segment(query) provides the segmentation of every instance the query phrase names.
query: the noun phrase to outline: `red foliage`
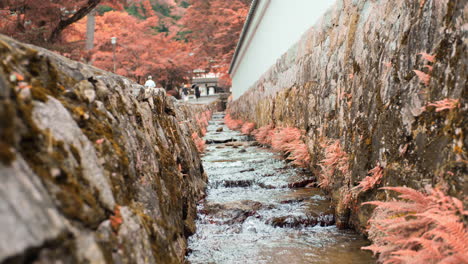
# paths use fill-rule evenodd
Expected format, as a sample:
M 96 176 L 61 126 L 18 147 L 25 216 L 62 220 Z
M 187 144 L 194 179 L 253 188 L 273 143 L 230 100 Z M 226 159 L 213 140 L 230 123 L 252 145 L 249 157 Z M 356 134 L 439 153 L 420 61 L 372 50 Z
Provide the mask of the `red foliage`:
M 221 73 L 226 73 L 248 10 L 251 0 L 234 0 L 230 1 L 212 0 L 182 1 L 190 4 L 189 9 L 185 8 L 181 1 L 169 0 L 76 0 L 72 1 L 30 0 L 1 0 L 0 5 L 0 32 L 18 39 L 48 48 L 73 59 L 88 62 L 108 71 L 114 71 L 113 47 L 110 42 L 110 37 L 118 37 L 115 51 L 116 73 L 127 77 L 141 83 L 147 75 L 152 75 L 158 86 L 171 90 L 191 78 L 194 68 Z M 96 15 L 95 48 L 90 51 L 85 50 L 86 19 L 82 19 L 99 4 L 103 4 L 115 10 Z M 229 86 L 229 76 L 222 76 L 219 83 Z M 126 11 L 122 10 L 123 4 L 133 7 Z M 155 11 L 155 6 L 162 6 L 167 12 L 159 10 Z M 133 17 L 130 13 L 140 18 Z
M 69 26 L 84 17 L 96 7 L 100 3 L 105 2 L 119 8 L 122 1 L 114 0 L 103 1 L 101 0 L 84 0 L 62 1 L 40 0 L 2 0 L 0 3 L 0 33 L 6 34 L 19 40 L 37 44 L 52 43 L 59 41 L 62 31 Z
M 228 126 L 229 129 L 233 130 L 237 130 L 241 128 L 243 124 L 243 121 L 241 120 L 232 119 L 230 115 L 231 114 L 226 114 L 225 118 L 224 119 L 226 126 Z
M 204 136 L 206 135 L 208 125 L 212 115 L 212 112 L 209 110 L 206 111 L 201 113 L 196 116 L 196 120 L 198 127 L 200 130 L 201 135 Z
M 204 113 L 206 117 L 207 120 L 211 120 L 212 116 L 212 111 L 210 110 L 206 110 Z
M 196 117 L 197 123 L 200 127 L 204 127 L 208 126 L 208 121 L 206 115 L 203 113 L 201 114 Z
M 110 221 L 112 229 L 116 232 L 118 231 L 120 226 L 123 222 L 123 220 L 120 211 L 120 206 L 116 205 L 114 209 L 114 213 L 111 217 L 110 215 Z
M 241 130 L 242 133 L 248 135 L 249 135 L 254 131 L 255 127 L 255 123 L 249 122 L 245 122 L 242 127 Z
M 426 192 L 421 192 L 405 187 L 387 187 L 382 189 L 395 191 L 400 193 L 398 201 L 388 201 L 384 202 L 378 201 L 363 203 L 364 204 L 378 205 L 370 221 L 369 238 L 373 241 L 373 245 L 363 248 L 374 252 L 374 254 L 379 254 L 379 262 L 384 263 L 468 263 L 468 237 L 467 228 L 462 219 L 468 215 L 468 211 L 464 210 L 462 202 L 456 198 L 448 196 L 438 189 L 426 188 Z
M 189 55 L 192 45 L 188 43 L 177 41 L 163 34 L 158 34 L 154 28 L 160 23 L 160 19 L 156 16 L 152 16 L 144 20 L 138 19 L 124 12 L 112 11 L 96 17 L 96 24 L 95 47 L 89 58 L 95 66 L 109 71 L 113 71 L 114 64 L 113 55 L 113 48 L 110 42 L 110 37 L 117 37 L 117 44 L 115 49 L 116 59 L 116 73 L 137 80 L 142 80 L 148 75 L 153 75 L 155 81 L 158 87 L 163 86 L 168 89 L 172 88 L 177 83 L 182 83 L 186 77 L 187 73 L 193 69 L 194 58 Z M 75 24 L 72 29 L 66 32 L 69 39 L 79 39 L 84 36 L 86 28 L 86 21 L 83 20 Z
M 287 159 L 292 160 L 293 160 L 293 164 L 295 164 L 299 166 L 304 168 L 308 166 L 310 162 L 310 156 L 307 145 L 303 142 L 298 140 L 293 143 L 290 144 L 291 149 L 290 150 L 290 154 Z
M 418 54 L 419 55 L 421 55 L 423 59 L 424 59 L 430 62 L 435 62 L 435 55 L 431 55 L 427 53 L 423 52 Z
M 447 98 L 445 99 L 431 103 L 428 103 L 426 107 L 431 106 L 435 107 L 436 112 L 439 112 L 445 110 L 450 110 L 458 107 L 459 105 L 459 99 L 451 99 Z
M 199 58 L 198 62 L 199 68 L 208 68 L 212 71 L 227 72 L 235 48 L 246 17 L 249 9 L 250 0 L 232 0 L 228 1 L 220 0 L 198 0 L 192 2 L 192 5 L 188 8 L 185 16 L 181 19 L 181 23 L 186 27 L 183 30 L 191 32 L 187 36 L 189 40 L 196 43 L 194 50 L 196 58 Z M 228 78 L 223 76 L 222 79 L 228 81 Z
M 194 142 L 199 153 L 200 153 L 204 152 L 206 147 L 205 145 L 205 141 L 201 138 L 199 136 L 195 131 L 192 135 L 192 138 Z
M 274 132 L 274 126 L 270 124 L 271 125 L 263 126 L 256 130 L 252 133 L 257 141 L 262 144 L 265 145 L 271 145 L 272 142 L 271 142 Z
M 359 183 L 360 184 L 352 189 L 352 190 L 358 193 L 363 192 L 365 192 L 375 187 L 376 184 L 379 184 L 383 176 L 383 169 L 381 166 L 377 165 L 377 166 L 370 170 L 369 170 L 368 174 L 371 176 L 367 176 Z
M 332 178 L 336 170 L 338 170 L 346 177 L 344 178 L 349 180 L 349 173 L 348 154 L 344 151 L 343 151 L 339 140 L 328 140 L 323 144 L 324 150 L 324 159 L 320 161 L 320 167 L 322 168 L 322 172 L 319 176 L 319 186 L 326 189 L 330 188 Z
M 295 147 L 293 146 L 297 144 L 290 144 L 292 143 L 296 143 L 301 137 L 301 132 L 299 129 L 291 127 L 287 127 L 285 128 L 277 128 L 274 134 L 273 133 L 272 144 L 272 148 L 277 151 L 287 152 L 291 152 L 291 150 Z
M 414 70 L 412 71 L 416 73 L 416 74 L 420 80 L 420 82 L 424 83 L 425 85 L 429 85 L 431 77 L 430 75 L 418 70 Z

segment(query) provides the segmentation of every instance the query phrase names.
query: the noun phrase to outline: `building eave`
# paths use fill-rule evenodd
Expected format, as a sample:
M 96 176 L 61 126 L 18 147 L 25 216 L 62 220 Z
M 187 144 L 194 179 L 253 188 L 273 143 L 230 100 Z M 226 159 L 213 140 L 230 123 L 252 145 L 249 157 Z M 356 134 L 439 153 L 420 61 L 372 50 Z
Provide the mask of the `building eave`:
M 234 67 L 236 63 L 238 57 L 241 50 L 247 34 L 251 25 L 253 18 L 260 0 L 253 0 L 247 17 L 245 22 L 234 53 L 230 66 L 228 73 L 231 74 Z

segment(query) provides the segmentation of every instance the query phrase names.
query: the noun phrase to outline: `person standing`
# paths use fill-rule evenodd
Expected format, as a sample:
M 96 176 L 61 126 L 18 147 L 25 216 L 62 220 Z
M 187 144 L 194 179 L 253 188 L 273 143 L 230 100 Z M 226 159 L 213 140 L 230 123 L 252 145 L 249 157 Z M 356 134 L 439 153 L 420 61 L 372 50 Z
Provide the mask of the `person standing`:
M 195 89 L 195 95 L 197 102 L 198 100 L 198 99 L 200 96 L 200 90 L 198 85 L 196 85 L 194 89 Z
M 183 86 L 182 91 L 183 101 L 186 102 L 188 101 L 188 95 L 189 93 L 188 84 L 184 84 L 184 88 Z
M 147 87 L 147 89 L 150 88 L 155 88 L 156 86 L 155 82 L 152 80 L 152 76 L 150 76 L 152 75 L 148 76 L 148 78 L 144 85 L 146 89 Z

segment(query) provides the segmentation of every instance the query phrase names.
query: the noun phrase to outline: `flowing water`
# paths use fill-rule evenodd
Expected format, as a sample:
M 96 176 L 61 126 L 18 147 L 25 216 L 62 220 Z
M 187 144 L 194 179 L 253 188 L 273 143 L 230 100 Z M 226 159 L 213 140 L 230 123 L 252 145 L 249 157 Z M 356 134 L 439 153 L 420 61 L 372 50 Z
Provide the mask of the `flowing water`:
M 223 114 L 214 114 L 205 138 L 209 144 L 202 163 L 209 178 L 206 198 L 198 206 L 197 232 L 189 238 L 189 253 L 186 259 L 191 263 L 311 263 L 376 263 L 370 253 L 359 249 L 369 243 L 359 235 L 349 230 L 338 230 L 335 226 L 329 199 L 318 188 L 304 187 L 313 180 L 308 172 L 289 165 L 277 154 L 266 148 L 261 147 L 238 132 L 229 130 L 223 123 Z M 221 126 L 223 131 L 216 132 Z

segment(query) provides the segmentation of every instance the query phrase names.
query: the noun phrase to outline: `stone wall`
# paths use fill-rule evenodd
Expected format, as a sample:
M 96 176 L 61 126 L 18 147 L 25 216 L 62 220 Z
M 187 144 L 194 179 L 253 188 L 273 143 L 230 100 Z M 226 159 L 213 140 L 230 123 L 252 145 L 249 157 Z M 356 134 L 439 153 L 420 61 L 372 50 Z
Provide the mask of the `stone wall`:
M 468 53 L 467 49 L 468 9 L 467 1 L 451 0 L 383 0 L 340 0 L 320 21 L 303 36 L 301 40 L 277 61 L 242 97 L 230 104 L 229 111 L 234 118 L 255 122 L 257 127 L 273 124 L 277 126 L 292 126 L 306 130 L 305 140 L 312 158 L 310 168 L 318 176 L 323 172 L 320 166 L 324 156 L 324 145 L 337 138 L 347 155 L 350 174 L 346 176 L 336 170 L 329 189 L 337 206 L 338 222 L 347 222 L 357 229 L 363 230 L 372 211 L 372 206 L 358 206 L 362 201 L 390 199 L 390 193 L 376 188 L 359 195 L 356 207 L 345 206 L 343 191 L 352 189 L 367 175 L 369 170 L 379 165 L 385 170 L 382 182 L 376 186 L 408 186 L 419 189 L 428 184 L 443 188 L 451 195 L 462 198 L 467 170 L 468 97 L 467 80 Z
M 65 58 L 40 48 L 21 44 L 0 34 L 0 238 L 0 263 L 182 263 L 185 255 L 186 237 L 195 231 L 196 202 L 203 197 L 206 178 L 197 150 L 191 138 L 193 132 L 198 130 L 195 113 L 207 110 L 205 106 L 189 106 L 177 103 L 174 99 L 156 91 L 142 93 L 139 86 L 124 78 Z

